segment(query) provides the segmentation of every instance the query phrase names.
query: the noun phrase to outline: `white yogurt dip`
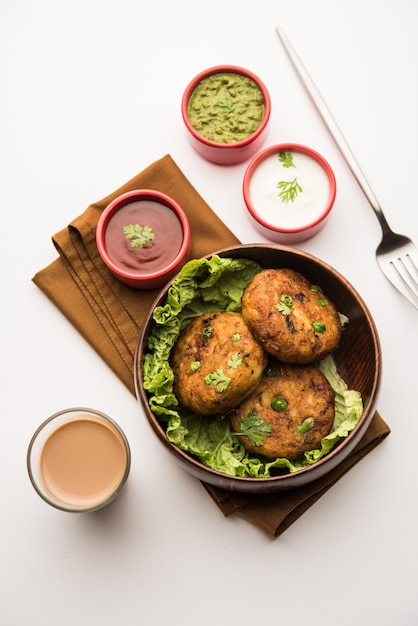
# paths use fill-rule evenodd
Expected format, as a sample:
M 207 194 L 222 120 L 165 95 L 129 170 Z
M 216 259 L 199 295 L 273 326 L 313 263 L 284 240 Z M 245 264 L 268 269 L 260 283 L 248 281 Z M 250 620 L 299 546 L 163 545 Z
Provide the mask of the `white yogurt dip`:
M 299 229 L 314 223 L 323 215 L 329 204 L 330 198 L 330 182 L 326 172 L 318 161 L 304 153 L 296 151 L 285 150 L 275 152 L 263 159 L 255 169 L 250 180 L 248 189 L 250 202 L 261 220 L 274 227 L 286 230 Z

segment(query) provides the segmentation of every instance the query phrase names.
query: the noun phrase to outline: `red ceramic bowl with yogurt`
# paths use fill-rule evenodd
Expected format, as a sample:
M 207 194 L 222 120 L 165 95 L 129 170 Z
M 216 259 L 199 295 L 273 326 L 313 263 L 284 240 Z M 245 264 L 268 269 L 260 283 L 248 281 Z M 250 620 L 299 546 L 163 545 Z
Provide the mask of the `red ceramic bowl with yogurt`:
M 96 241 L 99 254 L 109 270 L 124 284 L 139 289 L 153 289 L 161 287 L 174 277 L 189 258 L 191 238 L 189 221 L 181 206 L 169 196 L 154 190 L 140 189 L 124 193 L 112 201 L 105 209 L 99 219 L 96 231 Z
M 250 219 L 259 232 L 271 240 L 288 245 L 308 239 L 317 233 L 324 225 L 332 209 L 336 194 L 336 182 L 334 174 L 328 162 L 316 151 L 306 146 L 290 143 L 273 145 L 257 154 L 248 165 L 243 180 L 243 195 Z
M 260 78 L 250 71 L 241 67 L 232 65 L 218 65 L 202 71 L 190 81 L 184 92 L 181 105 L 182 115 L 191 145 L 200 156 L 214 163 L 228 165 L 242 162 L 252 157 L 261 147 L 265 140 L 271 111 L 271 102 L 268 90 Z

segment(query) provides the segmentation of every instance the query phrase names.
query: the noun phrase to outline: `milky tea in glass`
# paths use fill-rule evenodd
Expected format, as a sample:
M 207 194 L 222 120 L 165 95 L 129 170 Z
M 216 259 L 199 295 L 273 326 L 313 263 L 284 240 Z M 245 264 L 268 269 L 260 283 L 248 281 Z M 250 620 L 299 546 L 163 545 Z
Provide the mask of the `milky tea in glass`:
M 43 499 L 54 507 L 71 512 L 84 512 L 99 509 L 115 499 L 125 484 L 130 468 L 130 451 L 127 439 L 120 427 L 109 417 L 97 411 L 81 408 L 63 410 L 49 418 L 37 429 L 29 445 L 27 460 L 28 472 L 34 488 Z

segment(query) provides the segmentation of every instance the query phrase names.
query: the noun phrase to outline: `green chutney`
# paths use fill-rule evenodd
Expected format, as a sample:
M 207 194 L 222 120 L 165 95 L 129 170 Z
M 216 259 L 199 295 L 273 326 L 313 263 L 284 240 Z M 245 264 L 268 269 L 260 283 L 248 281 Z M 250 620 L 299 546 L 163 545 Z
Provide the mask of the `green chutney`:
M 232 73 L 215 73 L 201 80 L 193 92 L 188 103 L 188 115 L 190 123 L 199 134 L 209 140 L 218 143 L 230 144 L 244 140 L 253 134 L 260 125 L 264 117 L 265 107 L 264 97 L 260 89 L 254 81 L 245 75 Z

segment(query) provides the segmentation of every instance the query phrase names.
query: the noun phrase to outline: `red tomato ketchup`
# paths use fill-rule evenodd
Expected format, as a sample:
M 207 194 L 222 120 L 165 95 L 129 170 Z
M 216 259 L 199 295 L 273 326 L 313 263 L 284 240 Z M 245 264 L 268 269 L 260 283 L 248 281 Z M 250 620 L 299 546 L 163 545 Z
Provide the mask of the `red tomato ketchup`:
M 165 194 L 155 190 L 139 189 L 127 192 L 115 198 L 103 211 L 98 221 L 96 232 L 96 240 L 98 251 L 107 267 L 121 282 L 138 289 L 155 289 L 165 284 L 178 273 L 189 258 L 191 247 L 191 237 L 190 226 L 186 213 L 176 201 Z
M 146 274 L 155 272 L 164 267 L 168 266 L 177 256 L 181 248 L 183 237 L 182 227 L 175 213 L 168 207 L 157 202 L 148 200 L 142 200 L 129 203 L 118 210 L 109 220 L 105 234 L 105 245 L 108 253 L 115 264 L 132 273 Z M 130 238 L 123 230 L 131 227 L 131 233 L 137 230 L 139 237 L 134 235 Z M 143 232 L 145 241 L 142 245 L 135 245 Z M 147 240 L 147 233 L 153 237 Z

